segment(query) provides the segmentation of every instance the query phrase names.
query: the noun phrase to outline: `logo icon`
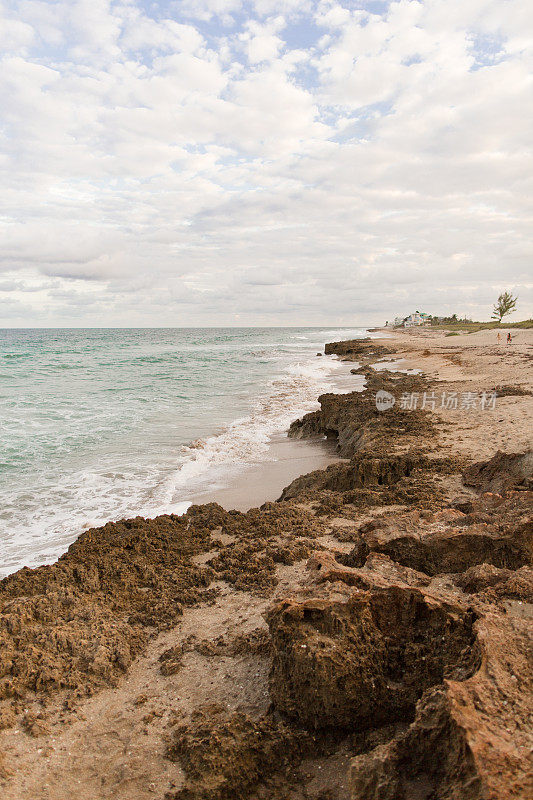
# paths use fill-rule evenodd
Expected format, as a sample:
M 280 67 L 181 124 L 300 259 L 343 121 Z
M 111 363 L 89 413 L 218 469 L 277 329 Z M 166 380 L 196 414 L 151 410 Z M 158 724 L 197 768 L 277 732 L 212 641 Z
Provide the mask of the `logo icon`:
M 395 398 L 392 394 L 388 392 L 383 390 L 379 390 L 376 394 L 376 407 L 378 411 L 385 411 L 390 409 L 394 406 L 395 402 Z

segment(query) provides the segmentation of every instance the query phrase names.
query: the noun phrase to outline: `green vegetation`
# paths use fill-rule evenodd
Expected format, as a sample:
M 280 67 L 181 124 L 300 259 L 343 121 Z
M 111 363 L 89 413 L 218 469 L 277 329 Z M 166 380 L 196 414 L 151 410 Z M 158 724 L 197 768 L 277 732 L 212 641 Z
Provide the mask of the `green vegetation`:
M 512 328 L 525 329 L 533 327 L 533 320 L 531 319 L 510 323 L 502 323 L 503 318 L 514 311 L 516 307 L 517 298 L 512 296 L 511 292 L 505 291 L 500 294 L 494 308 L 491 321 L 487 322 L 478 322 L 468 318 L 458 318 L 456 314 L 446 317 L 429 316 L 429 321 L 432 327 L 438 330 L 447 330 L 452 332 L 446 335 L 452 335 L 460 332 L 473 333 L 481 330 L 499 328 L 503 327 L 508 328 Z
M 516 309 L 517 297 L 513 298 L 511 292 L 505 291 L 500 294 L 494 308 L 491 318 L 496 320 L 500 324 L 503 318 L 503 317 L 509 315 Z
M 490 329 L 506 329 L 513 328 L 524 329 L 533 328 L 533 318 L 527 320 L 510 323 L 501 323 L 494 321 L 489 322 L 463 321 L 458 321 L 454 323 L 448 322 L 440 322 L 432 323 L 433 328 L 439 330 L 445 330 L 458 332 L 463 331 L 469 333 L 474 333 L 481 330 Z
M 433 329 L 450 331 L 446 335 L 457 335 L 461 333 L 474 333 L 485 329 L 504 328 L 524 329 L 533 328 L 533 319 L 524 320 L 519 322 L 507 323 L 502 322 L 503 318 L 516 310 L 517 297 L 513 297 L 511 291 L 505 291 L 500 294 L 493 310 L 491 321 L 485 322 L 478 322 L 468 318 L 458 318 L 457 313 L 447 317 L 432 316 L 425 314 L 421 315 L 424 320 L 424 325 L 429 324 Z M 405 317 L 404 322 L 409 318 Z
M 503 318 L 511 313 L 516 309 L 517 297 L 513 297 L 510 291 L 505 291 L 500 294 L 497 301 L 494 306 L 491 321 L 487 322 L 477 322 L 467 318 L 459 319 L 455 313 L 449 317 L 430 317 L 431 326 L 437 329 L 447 330 L 453 332 L 446 335 L 452 335 L 461 331 L 469 333 L 473 333 L 481 330 L 499 328 L 503 327 L 525 329 L 533 327 L 533 320 L 530 319 L 518 322 L 508 323 L 502 323 Z
M 459 320 L 455 314 L 450 317 L 431 317 L 431 326 L 437 328 L 445 326 L 454 327 L 459 327 L 463 328 L 475 324 L 471 319 L 464 318 Z
M 466 324 L 472 324 L 472 320 L 467 318 L 459 319 L 455 313 L 451 317 L 431 317 L 430 320 L 432 326 L 447 325 Z

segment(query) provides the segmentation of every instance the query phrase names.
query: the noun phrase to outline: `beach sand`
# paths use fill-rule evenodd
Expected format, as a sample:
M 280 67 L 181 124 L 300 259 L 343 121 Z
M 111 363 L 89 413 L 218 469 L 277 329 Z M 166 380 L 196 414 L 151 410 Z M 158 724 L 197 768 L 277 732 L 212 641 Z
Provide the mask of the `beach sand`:
M 322 439 L 315 441 L 297 441 L 289 439 L 284 433 L 271 438 L 267 456 L 269 460 L 247 467 L 230 481 L 226 487 L 194 495 L 190 500 L 195 504 L 214 502 L 218 503 L 227 510 L 236 509 L 242 511 L 259 506 L 268 501 L 274 501 L 281 495 L 282 489 L 300 475 L 318 469 L 323 469 L 340 460 L 335 451 L 335 444 Z
M 435 413 L 444 426 L 440 440 L 441 447 L 451 453 L 479 459 L 489 457 L 497 450 L 508 452 L 523 450 L 533 445 L 533 396 L 526 394 L 533 391 L 533 329 L 510 329 L 514 340 L 510 346 L 505 343 L 507 331 L 501 330 L 501 342 L 497 343 L 497 331 L 492 329 L 470 334 L 446 336 L 444 332 L 410 328 L 391 332 L 382 328 L 385 337 L 380 339 L 378 330 L 375 334 L 377 342 L 397 350 L 391 356 L 397 359 L 398 368 L 404 370 L 417 368 L 430 378 L 440 382 L 434 390 L 438 400 Z M 469 410 L 456 409 L 446 410 L 439 407 L 442 392 L 450 393 L 456 391 L 460 397 L 467 392 L 480 396 L 482 392 L 498 394 L 494 408 L 481 410 L 478 402 L 477 407 Z M 513 389 L 526 392 L 522 395 L 512 393 Z
M 408 413 L 376 414 L 373 398 L 335 398 L 292 430 L 304 434 L 337 425 L 339 453 L 319 440 L 301 441 L 279 437 L 272 442 L 273 461 L 242 475 L 239 484 L 201 499 L 240 509 L 276 498 L 293 476 L 314 469 L 288 489 L 286 501 L 238 515 L 210 505 L 183 517 L 112 524 L 84 535 L 56 565 L 19 573 L 0 582 L 2 667 L 0 683 L 0 781 L 3 800 L 186 800 L 237 798 L 249 800 L 374 800 L 379 797 L 461 797 L 509 800 L 530 796 L 529 750 L 531 675 L 526 658 L 533 606 L 530 543 L 532 494 L 516 460 L 490 470 L 475 467 L 469 486 L 462 478 L 474 463 L 531 449 L 533 410 L 533 331 L 517 331 L 512 345 L 497 344 L 495 331 L 450 337 L 431 330 L 375 331 L 372 348 L 387 347 L 386 361 L 398 373 L 377 373 L 375 356 L 361 358 L 367 381 L 422 394 L 499 392 L 494 409 L 441 409 Z M 339 370 L 339 391 L 362 385 L 356 356 Z M 383 652 L 407 659 L 383 685 Z M 342 736 L 322 739 L 322 731 L 343 724 Z M 372 710 L 366 718 L 359 699 L 369 696 Z M 405 369 L 424 373 L 405 377 Z M 382 617 L 383 629 L 371 628 Z

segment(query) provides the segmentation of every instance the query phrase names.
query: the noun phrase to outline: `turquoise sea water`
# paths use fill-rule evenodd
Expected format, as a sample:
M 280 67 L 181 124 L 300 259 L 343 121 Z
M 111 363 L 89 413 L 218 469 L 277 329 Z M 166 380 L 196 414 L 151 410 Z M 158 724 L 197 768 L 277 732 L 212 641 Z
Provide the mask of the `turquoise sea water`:
M 330 357 L 315 357 L 326 341 L 364 334 L 363 329 L 258 328 L 252 329 L 50 329 L 0 330 L 0 423 L 3 441 L 0 459 L 0 577 L 24 565 L 33 566 L 55 560 L 85 527 L 136 514 L 153 515 L 184 510 L 188 501 L 201 491 L 225 485 L 231 474 L 268 456 L 269 436 L 285 429 L 296 416 L 315 407 L 318 394 L 329 388 L 337 363 Z

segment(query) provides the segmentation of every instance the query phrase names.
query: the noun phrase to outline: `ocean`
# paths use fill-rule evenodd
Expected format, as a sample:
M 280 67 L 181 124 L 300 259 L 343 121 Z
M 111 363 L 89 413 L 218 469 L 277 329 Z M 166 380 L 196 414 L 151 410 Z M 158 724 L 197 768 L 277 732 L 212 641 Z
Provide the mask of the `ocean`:
M 84 529 L 129 516 L 182 513 L 197 494 L 223 487 L 241 470 L 269 457 L 269 438 L 287 429 L 293 418 L 318 407 L 317 395 L 330 389 L 339 362 L 333 357 L 316 358 L 327 341 L 366 336 L 365 329 L 271 328 L 235 329 L 8 329 L 0 330 L 0 422 L 3 446 L 0 461 L 0 578 L 25 565 L 32 567 L 54 561 Z

